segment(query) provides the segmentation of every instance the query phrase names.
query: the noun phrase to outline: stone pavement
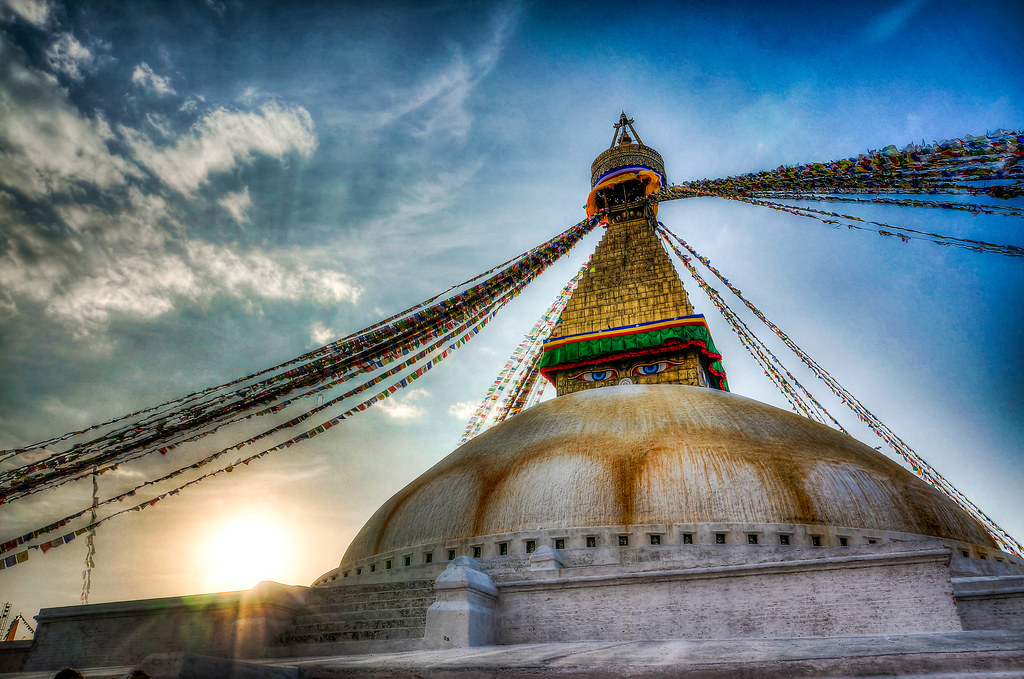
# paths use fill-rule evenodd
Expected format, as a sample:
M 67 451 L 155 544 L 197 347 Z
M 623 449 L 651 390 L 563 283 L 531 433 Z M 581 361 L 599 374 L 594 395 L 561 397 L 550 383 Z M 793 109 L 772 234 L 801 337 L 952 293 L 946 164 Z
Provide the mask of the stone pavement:
M 328 679 L 336 677 L 415 678 L 522 677 L 555 676 L 562 678 L 673 677 L 709 679 L 761 679 L 873 677 L 1024 679 L 1024 630 L 1016 631 L 976 631 L 929 634 L 819 638 L 688 640 L 629 642 L 587 642 L 494 646 L 433 651 L 256 660 L 235 663 L 237 674 L 228 669 L 229 661 L 210 662 L 217 674 L 189 673 L 188 677 L 261 677 L 259 666 L 263 666 L 266 677 L 279 676 L 282 670 L 301 679 Z M 91 679 L 120 679 L 130 668 L 90 668 L 83 673 Z M 2 674 L 2 679 L 50 679 L 55 672 Z M 158 670 L 153 679 L 185 679 L 185 674 L 162 675 Z M 177 664 L 200 669 L 203 661 Z
M 279 664 L 299 667 L 300 677 L 314 679 L 337 677 L 530 677 L 541 676 L 610 678 L 615 677 L 785 678 L 794 677 L 872 677 L 887 676 L 1024 678 L 1024 631 L 1002 632 L 987 631 L 916 635 L 748 640 L 675 640 L 640 642 L 586 642 L 518 645 L 310 659 L 280 659 Z

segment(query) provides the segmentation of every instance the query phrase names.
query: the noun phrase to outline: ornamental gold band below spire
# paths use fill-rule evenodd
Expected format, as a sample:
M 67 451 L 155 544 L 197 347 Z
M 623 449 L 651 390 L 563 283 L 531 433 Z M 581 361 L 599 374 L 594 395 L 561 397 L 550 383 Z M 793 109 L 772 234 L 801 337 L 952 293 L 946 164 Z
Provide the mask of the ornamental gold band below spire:
M 703 316 L 695 313 L 683 285 L 655 231 L 657 206 L 644 199 L 667 184 L 664 162 L 658 151 L 642 144 L 631 119 L 623 113 L 616 125 L 611 147 L 596 158 L 591 167 L 591 191 L 587 201 L 587 213 L 591 216 L 605 211 L 607 229 L 592 258 L 592 262 L 544 346 L 540 369 L 562 395 L 590 388 L 624 384 L 679 384 L 728 390 L 725 372 Z

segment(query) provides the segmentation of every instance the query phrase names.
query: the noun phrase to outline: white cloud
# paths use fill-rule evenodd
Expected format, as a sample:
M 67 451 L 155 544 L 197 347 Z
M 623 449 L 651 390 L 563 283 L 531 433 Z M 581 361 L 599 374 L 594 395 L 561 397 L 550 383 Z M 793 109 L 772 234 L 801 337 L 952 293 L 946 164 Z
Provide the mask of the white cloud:
M 88 68 L 94 61 L 94 55 L 70 33 L 62 33 L 48 48 L 46 54 L 47 61 L 53 69 L 64 73 L 75 80 L 80 80 L 83 76 L 83 69 Z
M 251 204 L 251 200 L 248 188 L 247 186 L 240 192 L 227 194 L 222 198 L 218 202 L 225 210 L 229 212 L 240 226 L 249 220 L 247 211 Z
M 170 84 L 169 78 L 157 75 L 147 63 L 142 62 L 134 68 L 131 78 L 132 82 L 145 89 L 151 89 L 159 95 L 175 94 L 176 92 Z
M 209 8 L 216 13 L 219 18 L 223 19 L 226 9 L 225 3 L 214 0 L 206 0 L 206 3 Z
M 114 315 L 126 315 L 139 319 L 151 319 L 177 308 L 182 302 L 207 303 L 216 296 L 250 300 L 268 299 L 290 301 L 354 302 L 362 291 L 346 274 L 318 268 L 300 251 L 272 252 L 256 249 L 245 250 L 186 237 L 184 227 L 164 199 L 131 188 L 124 204 L 114 213 L 83 204 L 55 207 L 71 234 L 58 244 L 43 240 L 37 230 L 22 224 L 0 205 L 3 230 L 9 234 L 10 245 L 0 255 L 0 305 L 14 312 L 17 298 L 43 304 L 47 315 L 80 337 L 102 331 Z
M 126 128 L 120 128 L 132 148 L 135 158 L 169 186 L 182 193 L 190 193 L 199 187 L 211 173 L 227 171 L 249 160 L 257 153 L 279 158 L 294 152 L 307 157 L 315 150 L 317 143 L 311 116 L 304 108 L 297 106 L 285 106 L 273 102 L 262 105 L 257 111 L 231 111 L 221 107 L 207 115 L 173 146 L 159 149 L 146 137 L 140 133 Z
M 401 398 L 396 395 L 379 402 L 378 404 L 382 411 L 390 418 L 400 420 L 411 420 L 420 419 L 426 415 L 426 411 L 422 408 L 411 404 L 410 402 L 429 396 L 429 392 L 423 389 L 412 389 L 405 393 L 397 392 L 403 395 Z
M 185 245 L 188 260 L 201 278 L 211 286 L 208 294 L 219 289 L 223 294 L 239 297 L 254 295 L 265 299 L 328 302 L 355 302 L 362 289 L 355 285 L 347 275 L 337 271 L 311 268 L 307 262 L 307 254 L 299 251 L 271 253 L 260 250 L 240 252 L 227 247 L 193 239 Z
M 458 50 L 448 68 L 425 82 L 418 92 L 414 93 L 409 102 L 412 110 L 423 108 L 428 113 L 417 121 L 419 127 L 414 133 L 421 138 L 436 138 L 440 135 L 447 135 L 459 141 L 464 141 L 471 128 L 473 119 L 468 107 L 468 101 L 477 84 L 491 72 L 503 53 L 509 37 L 517 22 L 517 5 L 509 5 L 495 16 L 488 41 L 476 52 L 465 58 Z
M 250 85 L 244 89 L 237 100 L 246 105 L 255 105 L 263 96 L 259 89 Z
M 47 0 L 4 0 L 5 5 L 22 19 L 40 27 L 47 23 L 51 10 L 51 3 Z
M 397 401 L 392 397 L 382 401 L 378 404 L 382 412 L 392 419 L 403 420 L 413 420 L 422 418 L 427 413 L 423 408 L 406 403 Z
M 73 107 L 55 77 L 26 65 L 24 55 L 0 36 L 0 145 L 5 155 L 0 167 L 0 312 L 14 316 L 24 304 L 37 305 L 50 319 L 65 326 L 71 334 L 102 346 L 105 327 L 116 316 L 150 320 L 188 303 L 205 304 L 217 296 L 238 299 L 255 311 L 261 300 L 338 303 L 355 301 L 362 291 L 350 277 L 319 261 L 320 254 L 297 250 L 272 250 L 215 243 L 196 237 L 184 223 L 181 210 L 189 204 L 146 193 L 132 180 L 143 176 L 138 166 L 113 152 L 106 144 L 114 136 L 103 118 L 86 119 Z M 291 152 L 311 154 L 317 142 L 306 110 L 270 103 L 253 112 L 213 111 L 183 135 L 176 135 L 161 117 L 148 119 L 173 145 L 158 149 L 143 132 L 121 128 L 133 150 L 161 180 L 184 193 L 199 186 L 211 172 L 231 169 L 258 152 L 280 158 Z M 246 190 L 213 198 L 240 223 L 247 219 L 252 200 Z M 47 203 L 48 224 L 23 211 L 22 198 Z M 53 54 L 80 64 L 84 56 L 69 39 Z M 102 207 L 83 201 L 83 186 L 101 190 L 104 197 Z
M 479 405 L 477 402 L 467 401 L 462 401 L 450 405 L 448 409 L 448 414 L 457 419 L 465 421 L 469 419 L 476 411 Z
M 383 222 L 390 223 L 397 222 L 401 223 L 413 221 L 446 208 L 459 200 L 460 189 L 470 183 L 483 164 L 481 161 L 460 167 L 447 170 L 439 170 L 430 177 L 396 189 L 392 198 L 395 210 L 390 214 L 381 218 Z
M 134 480 L 132 481 L 147 479 L 146 475 L 140 470 L 130 469 L 123 466 L 120 466 L 107 473 L 109 473 L 111 477 L 126 480 Z
M 147 124 L 163 138 L 169 138 L 174 135 L 170 120 L 164 116 L 154 113 L 146 113 L 144 118 Z
M 180 111 L 190 113 L 198 111 L 199 105 L 206 102 L 205 97 L 199 95 L 193 98 L 190 98 L 183 102 L 179 108 Z
M 473 118 L 468 106 L 471 94 L 479 82 L 491 72 L 499 60 L 518 21 L 518 4 L 511 4 L 495 15 L 486 41 L 477 51 L 467 54 L 457 46 L 452 46 L 450 57 L 444 65 L 419 76 L 414 87 L 384 88 L 372 93 L 386 103 L 382 106 L 368 106 L 366 111 L 351 116 L 364 130 L 388 127 L 401 121 L 412 135 L 427 141 L 464 141 L 471 129 Z
M 433 138 L 440 134 L 463 140 L 470 129 L 472 118 L 464 106 L 475 83 L 474 75 L 470 67 L 461 56 L 457 55 L 445 69 L 424 80 L 415 91 L 405 93 L 406 97 L 398 104 L 377 117 L 378 124 L 386 126 L 401 118 L 426 107 L 429 114 L 413 121 L 414 132 L 418 137 Z
M 53 396 L 46 396 L 41 403 L 40 408 L 43 412 L 57 420 L 68 423 L 68 426 L 87 426 L 92 424 L 93 413 L 86 409 L 70 406 L 63 401 Z
M 322 321 L 316 321 L 311 327 L 311 341 L 317 346 L 322 346 L 330 342 L 337 337 L 334 331 L 326 326 Z
M 926 4 L 925 0 L 903 0 L 903 2 L 895 3 L 888 3 L 881 7 L 886 7 L 885 11 L 880 11 L 874 19 L 867 24 L 863 33 L 866 42 L 871 43 L 883 42 L 891 38 L 899 32 L 904 31 L 914 14 Z
M 31 198 L 40 198 L 49 194 L 69 192 L 77 184 L 86 183 L 104 190 L 123 184 L 128 176 L 139 174 L 138 169 L 109 151 L 105 142 L 113 136 L 107 123 L 99 116 L 91 120 L 84 117 L 68 103 L 65 94 L 54 77 L 27 66 L 20 54 L 0 37 L 0 148 L 4 148 L 4 159 L 0 166 L 0 183 L 21 192 Z

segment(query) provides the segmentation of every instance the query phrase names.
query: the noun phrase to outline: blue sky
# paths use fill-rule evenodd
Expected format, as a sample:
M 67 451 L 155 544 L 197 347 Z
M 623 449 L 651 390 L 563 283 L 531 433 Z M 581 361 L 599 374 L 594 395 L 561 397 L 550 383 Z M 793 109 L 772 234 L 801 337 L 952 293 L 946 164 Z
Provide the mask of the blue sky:
M 650 3 L 628 10 L 616 3 L 373 3 L 175 2 L 89 3 L 5 0 L 0 6 L 0 442 L 4 449 L 76 428 L 267 367 L 364 326 L 531 247 L 581 219 L 592 159 L 606 147 L 621 109 L 633 116 L 643 140 L 663 153 L 670 180 L 682 181 L 851 156 L 892 143 L 941 139 L 1023 126 L 1021 4 L 928 2 L 854 3 L 828 10 L 818 3 Z M 1020 403 L 1023 269 L 1021 261 L 829 228 L 810 220 L 712 198 L 664 203 L 660 215 L 902 437 L 1018 539 L 1024 538 L 1024 517 L 1019 508 L 1024 411 Z M 513 348 L 596 242 L 596 233 L 509 306 L 479 337 L 410 390 L 311 443 L 104 526 L 98 534 L 93 602 L 248 586 L 263 578 L 305 585 L 337 564 L 348 542 L 378 505 L 455 446 L 467 416 Z M 74 543 L 0 574 L 0 597 L 31 615 L 40 607 L 78 603 L 84 550 Z M 1024 243 L 1018 219 L 873 206 L 855 214 L 911 227 L 1005 243 Z M 777 405 L 783 404 L 688 277 L 683 280 L 697 309 L 707 314 L 735 391 Z M 72 486 L 0 509 L 6 537 L 88 504 L 89 488 Z M 236 581 L 213 573 L 218 550 L 248 530 L 258 566 Z M 104 477 L 101 494 L 138 481 L 169 461 L 151 461 Z M 872 447 L 878 442 L 822 394 L 830 410 Z

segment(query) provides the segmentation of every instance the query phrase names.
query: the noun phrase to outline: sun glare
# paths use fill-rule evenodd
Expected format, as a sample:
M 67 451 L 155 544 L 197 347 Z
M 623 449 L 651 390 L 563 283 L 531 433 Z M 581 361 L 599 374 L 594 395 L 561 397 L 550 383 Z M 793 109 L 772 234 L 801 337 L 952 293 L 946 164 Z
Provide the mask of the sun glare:
M 251 588 L 263 580 L 273 580 L 282 581 L 288 542 L 287 533 L 276 519 L 264 515 L 235 516 L 219 521 L 210 526 L 201 559 L 206 572 L 206 583 L 208 588 L 214 591 L 231 591 Z

